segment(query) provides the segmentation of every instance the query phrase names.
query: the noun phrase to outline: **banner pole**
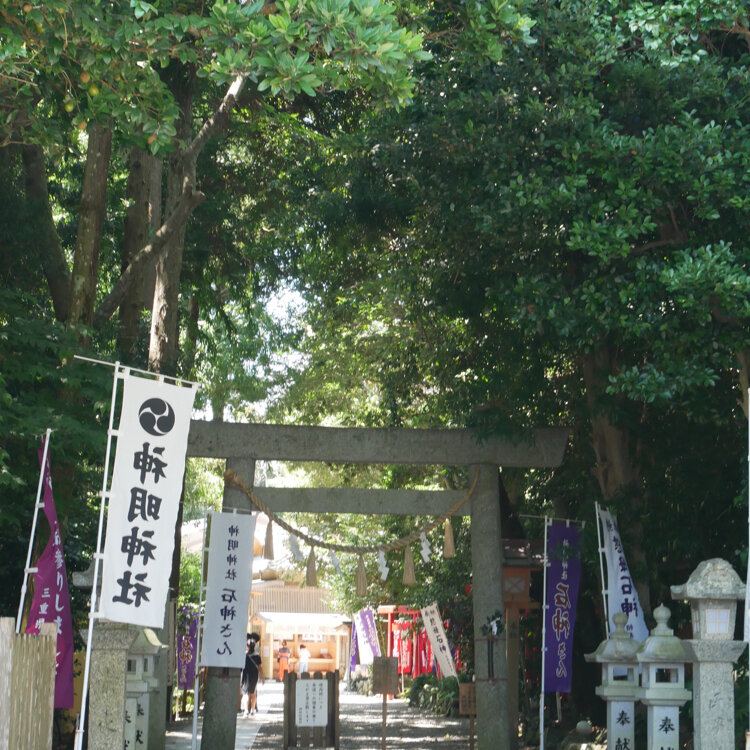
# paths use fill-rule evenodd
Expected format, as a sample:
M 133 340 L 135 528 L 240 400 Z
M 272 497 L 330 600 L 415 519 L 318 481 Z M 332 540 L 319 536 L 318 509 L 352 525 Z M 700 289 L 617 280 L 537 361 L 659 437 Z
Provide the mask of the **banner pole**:
M 131 367 L 123 368 L 130 372 L 135 372 L 150 376 L 164 383 L 166 379 L 188 385 L 201 387 L 200 383 L 196 381 L 192 381 L 176 376 L 170 376 L 154 372 L 148 370 Z M 107 361 L 83 356 L 75 354 L 73 358 L 74 359 L 105 366 L 119 368 L 119 361 L 114 363 Z
M 51 429 L 47 428 L 45 435 L 43 454 L 40 470 L 31 531 L 29 542 L 19 605 L 16 623 L 15 633 L 18 634 L 20 630 L 28 583 L 28 577 L 31 572 L 36 572 L 36 568 L 31 569 L 31 559 L 33 551 L 33 546 L 38 518 L 39 510 L 43 505 L 40 501 L 43 489 L 43 485 L 45 470 L 47 463 L 48 450 L 51 433 Z
M 120 376 L 120 365 L 119 361 L 115 363 L 106 449 L 97 536 L 97 545 L 94 557 L 94 573 L 90 604 L 87 642 L 81 703 L 81 712 L 78 718 L 75 736 L 74 750 L 83 750 L 83 735 L 85 731 L 86 709 L 89 684 L 91 653 L 93 634 L 94 620 L 96 615 L 98 583 L 104 521 L 104 515 L 106 500 L 108 494 L 109 470 L 118 380 Z
M 205 564 L 205 560 L 208 552 L 206 542 L 210 513 L 206 519 L 206 525 L 204 526 L 203 543 L 201 558 L 201 574 L 199 610 L 199 615 L 197 628 L 195 666 L 194 685 L 194 700 L 192 734 L 191 750 L 196 750 L 197 746 L 197 728 L 199 707 L 200 685 L 200 655 L 202 624 L 203 616 L 201 612 L 201 605 L 205 605 L 205 582 L 204 578 Z
M 548 548 L 548 529 L 550 522 L 550 518 L 545 515 L 544 541 L 543 582 L 542 628 L 541 671 L 541 686 L 539 706 L 539 725 L 540 741 L 539 750 L 544 750 L 544 719 L 545 697 L 546 643 L 546 622 L 547 600 L 546 592 L 547 586 Z
M 609 593 L 605 582 L 604 565 L 604 549 L 602 543 L 602 535 L 600 525 L 601 520 L 599 512 L 599 504 L 595 501 L 595 508 L 598 548 L 600 568 L 600 573 L 602 584 L 602 589 L 603 605 L 605 616 L 605 630 L 606 638 L 609 638 L 610 633 L 609 630 Z

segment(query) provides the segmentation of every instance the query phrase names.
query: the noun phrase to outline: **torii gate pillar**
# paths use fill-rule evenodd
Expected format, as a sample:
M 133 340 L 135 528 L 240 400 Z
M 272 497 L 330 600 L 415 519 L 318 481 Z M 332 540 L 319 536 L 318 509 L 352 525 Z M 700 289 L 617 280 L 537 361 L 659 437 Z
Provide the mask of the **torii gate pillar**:
M 510 741 L 508 722 L 508 678 L 504 637 L 496 642 L 486 639 L 490 621 L 505 612 L 501 579 L 498 571 L 502 571 L 502 542 L 498 467 L 489 463 L 473 468 L 480 473 L 471 503 L 472 595 L 473 601 L 478 750 L 508 750 Z
M 208 667 L 205 691 L 206 698 L 205 703 L 201 748 L 211 748 L 211 750 L 235 750 L 239 684 L 241 675 L 241 668 L 244 663 L 244 653 L 238 655 L 237 668 Z M 255 510 L 245 493 L 234 487 L 227 485 L 224 490 L 222 502 L 222 511 L 229 511 L 235 509 L 248 511 Z M 227 468 L 246 478 L 248 486 L 252 487 L 255 469 L 254 459 L 234 457 L 227 460 Z

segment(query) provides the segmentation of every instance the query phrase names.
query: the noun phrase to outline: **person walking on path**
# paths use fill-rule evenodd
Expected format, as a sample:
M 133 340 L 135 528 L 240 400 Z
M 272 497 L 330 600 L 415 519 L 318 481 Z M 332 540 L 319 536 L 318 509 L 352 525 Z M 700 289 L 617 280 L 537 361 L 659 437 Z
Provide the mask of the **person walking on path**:
M 285 674 L 289 672 L 289 659 L 291 655 L 291 650 L 288 648 L 286 640 L 283 640 L 278 652 L 277 663 L 278 661 L 278 680 L 283 682 Z
M 257 684 L 259 677 L 265 684 L 265 677 L 263 671 L 261 659 L 259 655 L 255 653 L 255 640 L 248 639 L 246 648 L 245 665 L 242 671 L 241 678 L 242 703 L 243 717 L 245 718 L 254 713 L 257 713 Z
M 299 653 L 298 672 L 300 676 L 309 670 L 309 666 L 310 652 L 304 644 L 300 644 L 299 649 Z

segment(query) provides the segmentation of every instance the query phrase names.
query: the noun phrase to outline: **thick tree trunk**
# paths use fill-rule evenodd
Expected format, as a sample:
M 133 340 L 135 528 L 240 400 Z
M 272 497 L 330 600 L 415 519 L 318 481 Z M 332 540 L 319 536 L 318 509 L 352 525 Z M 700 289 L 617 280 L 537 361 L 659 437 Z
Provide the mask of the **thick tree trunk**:
M 195 185 L 195 167 L 198 156 L 210 138 L 226 126 L 236 101 L 244 86 L 244 77 L 238 76 L 229 87 L 220 105 L 210 118 L 205 121 L 198 133 L 182 154 L 185 176 L 176 206 L 171 211 L 169 205 L 165 211 L 166 218 L 156 231 L 148 244 L 139 250 L 131 263 L 97 310 L 94 316 L 94 325 L 102 325 L 113 315 L 137 278 L 143 266 L 154 262 L 161 254 L 175 232 L 183 231 L 193 211 L 205 198 Z
M 160 163 L 153 156 L 134 146 L 130 153 L 129 174 L 126 192 L 128 201 L 128 208 L 125 220 L 122 259 L 122 269 L 123 273 L 131 265 L 139 250 L 147 244 L 150 232 L 154 226 L 154 213 L 155 187 L 158 187 L 158 220 L 160 224 L 160 178 L 161 174 Z M 122 300 L 119 310 L 118 349 L 122 359 L 132 362 L 136 358 L 142 310 L 150 305 L 153 299 L 153 288 L 154 264 L 144 265 L 136 270 L 136 278 L 128 295 Z M 159 181 L 155 186 L 154 173 L 158 175 Z M 148 292 L 148 305 L 144 304 Z
M 23 146 L 22 155 L 24 169 L 26 198 L 36 217 L 35 234 L 38 239 L 39 257 L 49 288 L 56 320 L 63 322 L 67 321 L 71 302 L 71 272 L 59 239 L 52 213 L 47 184 L 47 178 L 43 149 L 37 145 Z
M 179 290 L 187 222 L 183 222 L 171 235 L 157 263 L 153 303 L 149 352 L 149 370 L 173 375 L 176 370 L 178 350 L 179 324 Z M 195 184 L 195 160 L 190 151 L 180 149 L 168 161 L 166 213 L 171 214 L 181 201 L 185 184 Z M 189 142 L 192 136 L 193 81 L 180 79 L 175 87 L 175 97 L 180 107 L 180 119 L 178 127 L 178 136 L 182 142 Z
M 643 541 L 644 537 L 641 517 L 644 506 L 644 499 L 641 474 L 638 459 L 637 441 L 630 431 L 612 422 L 610 416 L 613 412 L 611 398 L 606 393 L 609 377 L 614 371 L 615 355 L 606 345 L 581 356 L 581 366 L 590 413 L 592 446 L 596 462 L 593 471 L 599 483 L 603 501 L 608 504 L 615 499 L 628 499 L 629 512 L 620 514 L 620 530 L 625 542 L 626 552 L 641 604 L 645 612 L 650 612 L 650 597 L 648 583 L 648 561 Z
M 68 322 L 73 325 L 82 324 L 90 326 L 93 320 L 98 274 L 98 261 L 104 220 L 106 212 L 106 193 L 110 159 L 112 138 L 112 128 L 93 124 L 89 127 L 87 156 L 79 210 L 79 220 L 73 268 L 70 315 Z

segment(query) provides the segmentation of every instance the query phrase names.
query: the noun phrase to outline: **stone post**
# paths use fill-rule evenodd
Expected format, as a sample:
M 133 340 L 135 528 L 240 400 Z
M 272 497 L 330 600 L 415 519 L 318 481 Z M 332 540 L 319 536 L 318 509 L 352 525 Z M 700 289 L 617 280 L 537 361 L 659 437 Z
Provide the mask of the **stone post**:
M 244 665 L 245 652 L 238 655 L 237 668 L 209 667 L 207 671 L 201 747 L 217 750 L 234 750 L 235 745 L 241 669 Z M 234 485 L 225 486 L 222 505 L 222 511 L 237 509 L 249 511 L 254 509 L 248 497 Z M 243 481 L 247 487 L 252 487 L 254 481 L 255 461 L 251 459 L 236 458 L 227 460 L 226 468 L 234 471 Z M 248 588 L 252 585 L 252 581 L 247 581 Z
M 642 665 L 641 687 L 637 690 L 637 696 L 647 707 L 647 750 L 679 750 L 679 709 L 691 696 L 690 691 L 685 689 L 685 669 L 684 664 L 688 658 L 682 643 L 667 625 L 671 612 L 661 604 L 653 613 L 657 625 L 639 647 L 637 653 L 638 662 Z
M 607 702 L 607 743 L 609 750 L 634 750 L 634 711 L 636 695 L 639 686 L 637 668 L 637 653 L 639 645 L 626 630 L 628 616 L 623 612 L 618 612 L 613 615 L 615 629 L 608 639 L 602 642 L 595 652 L 585 655 L 586 661 L 600 663 L 602 667 L 602 683 L 594 691 Z
M 471 502 L 472 595 L 473 599 L 478 750 L 509 750 L 510 730 L 517 731 L 516 727 L 508 728 L 508 694 L 505 637 L 489 641 L 484 630 L 490 621 L 500 614 L 504 623 L 504 608 L 502 580 L 502 548 L 498 466 L 483 463 L 479 468 L 480 474 Z
M 737 604 L 737 600 L 745 598 L 745 586 L 729 563 L 718 558 L 700 563 L 685 585 L 670 587 L 673 599 L 687 599 L 691 603 L 693 639 L 682 641 L 693 665 L 694 750 L 709 750 L 734 747 L 734 687 L 733 666 L 745 648 L 745 642 L 733 640 Z
M 125 738 L 126 682 L 128 653 L 137 635 L 137 630 L 125 624 L 112 622 L 105 620 L 97 620 L 93 628 L 88 698 L 89 702 L 88 717 L 88 750 L 107 750 L 124 747 Z

